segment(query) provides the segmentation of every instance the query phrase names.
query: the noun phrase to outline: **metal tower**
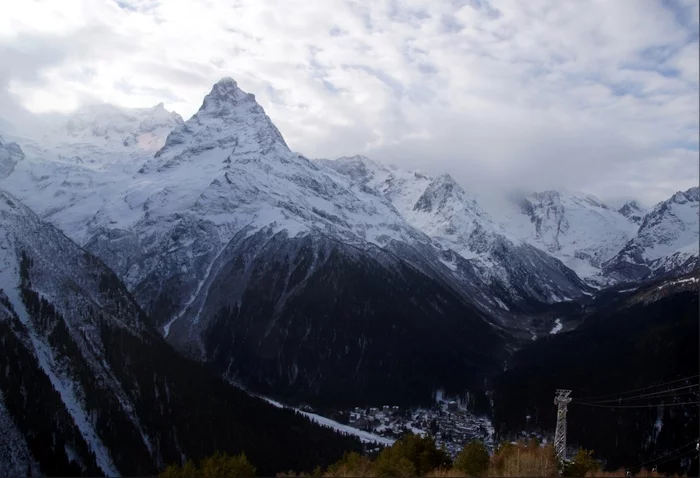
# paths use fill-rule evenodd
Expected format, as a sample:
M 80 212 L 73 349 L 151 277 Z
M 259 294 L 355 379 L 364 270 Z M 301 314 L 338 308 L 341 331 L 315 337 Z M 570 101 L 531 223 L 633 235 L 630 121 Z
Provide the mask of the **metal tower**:
M 567 407 L 572 399 L 570 398 L 571 390 L 557 389 L 554 402 L 557 406 L 557 420 L 554 444 L 556 456 L 560 460 L 564 460 L 566 457 L 566 434 L 567 426 L 566 421 Z

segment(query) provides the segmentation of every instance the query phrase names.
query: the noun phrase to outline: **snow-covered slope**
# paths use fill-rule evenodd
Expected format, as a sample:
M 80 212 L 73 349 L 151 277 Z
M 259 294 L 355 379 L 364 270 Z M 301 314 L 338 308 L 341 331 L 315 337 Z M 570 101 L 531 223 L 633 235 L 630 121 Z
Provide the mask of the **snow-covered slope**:
M 37 118 L 32 127 L 25 127 L 19 132 L 15 131 L 8 137 L 21 145 L 24 151 L 28 156 L 79 167 L 90 170 L 109 169 L 116 165 L 122 168 L 135 166 L 133 163 L 151 156 L 163 146 L 168 134 L 177 126 L 184 122 L 177 113 L 167 111 L 162 103 L 150 108 L 126 108 L 105 104 L 89 105 L 67 115 L 51 115 Z
M 671 273 L 678 274 L 688 272 L 698 267 L 699 242 L 699 231 L 700 225 L 699 216 L 700 196 L 699 189 L 695 187 L 683 192 L 678 192 L 669 199 L 660 203 L 644 216 L 637 234 L 611 259 L 605 265 L 606 273 L 621 280 L 634 280 Z
M 521 238 L 538 248 L 559 259 L 581 277 L 595 284 L 608 282 L 601 276 L 602 264 L 616 254 L 634 235 L 638 227 L 635 222 L 591 195 L 565 193 L 552 190 L 514 198 L 506 206 L 501 205 L 493 211 L 496 218 L 511 235 Z
M 120 193 L 131 181 L 138 168 L 163 145 L 169 132 L 183 121 L 178 115 L 167 111 L 160 104 L 152 108 L 131 109 L 105 105 L 88 106 L 70 115 L 44 118 L 35 122 L 34 127 L 11 136 L 21 146 L 5 145 L 4 149 L 13 148 L 23 161 L 3 159 L 3 147 L 0 145 L 0 170 L 13 171 L 12 178 L 4 180 L 0 173 L 0 186 L 20 199 L 43 218 L 50 221 L 73 239 L 82 244 L 87 240 L 90 221 L 100 207 L 118 198 Z
M 507 310 L 515 304 L 521 307 L 534 303 L 546 303 L 568 299 L 579 296 L 587 289 L 577 276 L 555 259 L 519 239 L 510 237 L 451 176 L 445 174 L 436 178 L 417 172 L 410 172 L 386 167 L 377 162 L 361 156 L 319 161 L 324 165 L 348 177 L 355 183 L 387 198 L 409 224 L 427 235 L 447 250 L 454 251 L 474 267 L 476 276 L 483 282 L 482 287 Z M 453 269 L 455 264 L 448 263 Z
M 432 340 L 447 340 L 449 322 L 462 321 L 452 332 L 458 338 L 470 323 L 471 335 L 484 344 L 500 341 L 483 310 L 498 305 L 477 287 L 479 279 L 466 267 L 458 280 L 440 258 L 443 252 L 432 239 L 406 222 L 389 200 L 370 188 L 357 187 L 327 168 L 290 151 L 280 134 L 253 96 L 240 90 L 234 81 L 226 78 L 215 85 L 196 114 L 170 134 L 163 148 L 145 163 L 118 197 L 98 210 L 89 224 L 87 246 L 122 277 L 156 324 L 179 349 L 213 362 L 228 377 L 259 391 L 275 393 L 283 389 L 303 394 L 333 393 L 327 384 L 352 369 L 357 376 L 356 394 L 388 392 L 368 387 L 377 374 L 394 374 L 398 383 L 409 370 L 405 361 L 387 360 L 378 365 L 362 358 L 388 351 L 397 358 L 408 352 L 408 345 L 425 338 L 417 313 L 426 321 L 443 321 L 431 330 Z M 395 286 L 384 293 L 403 302 L 394 313 L 414 302 L 398 324 L 376 291 L 379 276 Z M 360 267 L 355 273 L 365 281 L 361 288 L 351 287 L 336 272 Z M 398 326 L 406 336 L 403 345 L 377 335 Z M 432 359 L 447 365 L 454 350 L 444 350 L 421 364 L 426 368 Z M 490 363 L 490 352 L 479 345 L 472 361 Z M 340 356 L 335 360 L 318 364 L 306 354 Z M 423 377 L 413 393 L 430 396 Z M 330 318 L 360 308 L 347 321 Z M 420 295 L 416 286 L 434 289 L 434 296 Z M 338 344 L 328 348 L 328 333 Z M 269 362 L 272 344 L 277 363 Z M 312 304 L 320 295 L 330 300 Z M 439 296 L 445 302 L 439 306 L 433 303 Z M 221 333 L 211 333 L 227 323 Z
M 115 153 L 129 153 L 138 150 L 153 154 L 162 147 L 168 134 L 177 126 L 184 122 L 177 113 L 167 111 L 162 103 L 150 108 L 125 108 L 107 104 L 88 105 L 66 116 L 58 115 L 46 117 L 42 120 L 43 128 L 26 131 L 25 138 L 33 140 L 41 147 L 57 152 L 62 159 L 96 167 L 104 167 L 103 159 L 120 159 Z
M 77 246 L 53 227 L 43 222 L 15 198 L 0 190 L 0 288 L 4 302 L 3 318 L 17 337 L 34 356 L 39 367 L 60 398 L 60 413 L 67 413 L 64 434 L 60 439 L 68 440 L 65 445 L 82 470 L 89 473 L 99 470 L 111 476 L 119 473 L 104 441 L 90 418 L 90 407 L 84 386 L 87 375 L 101 383 L 115 414 L 125 414 L 136 428 L 140 428 L 139 422 L 130 411 L 134 408 L 104 362 L 105 351 L 98 324 L 103 321 L 139 333 L 144 325 L 139 310 L 124 288 L 118 286 L 118 279 L 102 264 Z M 11 391 L 5 387 L 4 392 L 6 399 Z M 57 417 L 57 427 L 62 423 Z
M 344 450 L 356 443 L 315 426 L 303 418 L 268 405 L 210 375 L 201 365 L 183 359 L 152 329 L 147 326 L 144 315 L 118 278 L 100 261 L 36 215 L 14 197 L 0 190 L 0 369 L 0 459 L 0 469 L 10 475 L 22 474 L 58 476 L 153 476 L 167 464 L 190 458 L 199 459 L 222 449 L 238 453 L 244 449 L 270 475 L 294 465 L 285 457 L 294 456 L 296 466 L 302 450 L 317 455 L 305 460 L 304 469 L 323 461 L 338 459 Z M 331 457 L 314 448 L 313 440 L 320 440 L 334 448 Z M 288 444 L 283 451 L 269 445 L 279 440 Z M 212 427 L 216 423 L 225 423 L 227 427 Z
M 154 157 L 147 160 L 124 190 L 97 210 L 88 225 L 90 238 L 86 245 L 105 260 L 136 292 L 138 298 L 150 310 L 164 291 L 176 301 L 167 313 L 178 313 L 200 293 L 202 284 L 210 272 L 215 259 L 237 234 L 249 235 L 265 227 L 275 232 L 284 231 L 290 237 L 313 232 L 327 235 L 346 243 L 360 245 L 366 243 L 385 245 L 394 240 L 403 242 L 430 241 L 406 224 L 387 203 L 369 193 L 351 191 L 335 181 L 318 166 L 305 158 L 290 151 L 276 128 L 252 96 L 241 91 L 233 80 L 225 79 L 216 84 L 196 114 L 169 135 L 165 145 Z

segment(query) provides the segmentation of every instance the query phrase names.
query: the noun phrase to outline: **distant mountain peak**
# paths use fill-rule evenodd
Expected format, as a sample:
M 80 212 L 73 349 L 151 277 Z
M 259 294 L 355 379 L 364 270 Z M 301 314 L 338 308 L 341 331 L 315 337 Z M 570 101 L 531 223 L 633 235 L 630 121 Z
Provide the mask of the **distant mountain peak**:
M 222 77 L 221 79 L 214 84 L 214 88 L 221 87 L 227 88 L 230 87 L 238 88 L 238 84 L 237 83 L 233 78 L 229 77 Z
M 183 123 L 182 117 L 177 113 L 168 111 L 163 103 L 147 108 L 131 108 L 104 103 L 84 105 L 74 112 L 66 115 L 58 115 L 51 119 L 43 137 L 39 141 L 45 145 L 58 146 L 66 146 L 64 156 L 82 156 L 86 151 L 80 152 L 81 146 L 71 148 L 70 144 L 85 145 L 88 149 L 98 144 L 115 152 L 122 152 L 125 147 L 133 151 L 142 150 L 151 154 L 161 148 L 168 133 L 176 126 Z
M 340 157 L 334 160 L 321 160 L 321 163 L 327 165 L 332 169 L 351 178 L 355 181 L 364 182 L 368 181 L 374 177 L 379 171 L 388 172 L 388 169 L 380 163 L 362 155 L 356 155 L 352 156 L 346 156 Z
M 636 235 L 605 266 L 609 274 L 627 280 L 637 280 L 671 272 L 688 272 L 698 265 L 698 213 L 700 198 L 699 189 L 695 187 L 684 191 L 678 191 L 669 199 L 658 204 L 643 216 Z
M 231 78 L 226 77 L 214 84 L 210 93 L 205 96 L 203 103 L 197 114 L 208 113 L 223 117 L 241 113 L 236 107 L 244 105 L 249 105 L 252 109 L 256 106 L 262 110 L 257 103 L 253 94 L 246 93 L 238 87 L 238 84 Z
M 286 153 L 291 152 L 283 137 L 261 106 L 257 103 L 253 94 L 244 92 L 232 78 L 225 77 L 214 84 L 210 92 L 204 98 L 202 105 L 194 116 L 174 129 L 169 135 L 163 148 L 156 153 L 156 158 L 166 154 L 176 156 L 178 162 L 185 156 L 191 156 L 205 150 L 216 149 L 230 149 L 233 155 L 266 154 L 277 146 Z M 157 167 L 169 167 L 175 164 L 171 161 Z
M 465 198 L 465 192 L 449 174 L 442 174 L 431 182 L 414 206 L 413 210 L 428 212 L 444 208 L 450 200 L 463 202 Z
M 696 201 L 700 200 L 700 188 L 696 187 L 693 187 L 685 191 L 678 191 L 671 197 L 669 201 L 681 204 L 688 202 Z
M 640 224 L 644 216 L 645 212 L 636 200 L 631 200 L 624 204 L 618 211 L 621 214 L 636 223 Z

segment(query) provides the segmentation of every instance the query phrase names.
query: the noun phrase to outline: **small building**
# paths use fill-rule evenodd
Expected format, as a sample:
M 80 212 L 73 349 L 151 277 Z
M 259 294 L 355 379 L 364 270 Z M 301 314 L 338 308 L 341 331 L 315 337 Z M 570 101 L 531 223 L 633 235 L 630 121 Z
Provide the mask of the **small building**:
M 354 422 L 353 425 L 355 427 L 362 430 L 366 430 L 370 428 L 370 424 L 368 420 L 364 418 L 360 418 Z

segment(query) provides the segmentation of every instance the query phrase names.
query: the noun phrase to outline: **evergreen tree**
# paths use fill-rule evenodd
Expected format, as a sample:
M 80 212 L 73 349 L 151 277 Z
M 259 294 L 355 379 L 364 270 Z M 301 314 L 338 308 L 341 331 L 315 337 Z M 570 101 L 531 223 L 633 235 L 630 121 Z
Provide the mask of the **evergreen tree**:
M 344 454 L 341 460 L 329 466 L 327 471 L 324 476 L 333 477 L 343 477 L 347 476 L 360 477 L 365 477 L 374 476 L 374 466 L 372 462 L 368 457 L 355 452 L 349 452 Z
M 409 434 L 397 441 L 392 446 L 381 451 L 375 462 L 375 466 L 379 476 L 408 476 L 423 475 L 429 471 L 438 468 L 448 468 L 452 466 L 452 459 L 444 449 L 438 449 L 433 438 L 428 436 L 423 437 L 419 435 Z
M 489 455 L 487 449 L 481 441 L 475 440 L 468 443 L 462 450 L 455 459 L 454 466 L 456 469 L 465 473 L 469 476 L 480 476 L 487 471 L 489 463 Z
M 217 453 L 212 456 L 202 460 L 199 470 L 200 472 L 199 476 L 206 478 L 212 478 L 229 477 L 233 478 L 240 477 L 251 477 L 255 475 L 256 469 L 248 460 L 244 453 L 239 455 L 231 456 L 224 454 Z

